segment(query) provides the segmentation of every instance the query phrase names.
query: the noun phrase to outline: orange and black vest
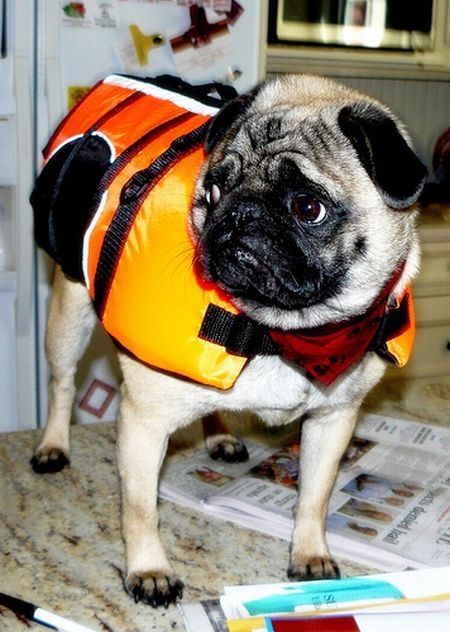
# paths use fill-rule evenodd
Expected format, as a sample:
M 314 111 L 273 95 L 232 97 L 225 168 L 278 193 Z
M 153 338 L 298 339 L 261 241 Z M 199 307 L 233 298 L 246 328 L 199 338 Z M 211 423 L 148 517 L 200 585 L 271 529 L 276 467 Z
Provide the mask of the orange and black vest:
M 217 288 L 203 285 L 193 267 L 194 249 L 189 233 L 188 219 L 196 180 L 205 158 L 204 141 L 210 119 L 229 95 L 224 86 L 215 86 L 222 98 L 209 97 L 210 86 L 194 88 L 171 77 L 164 77 L 154 80 L 112 75 L 96 85 L 60 124 L 44 150 L 44 165 L 31 197 L 35 218 L 36 242 L 57 261 L 68 276 L 86 284 L 100 320 L 117 345 L 145 363 L 222 390 L 232 387 L 248 360 L 257 354 L 282 353 L 323 383 L 329 384 L 370 348 L 401 365 L 406 362 L 412 344 L 414 325 L 409 292 L 399 303 L 398 309 L 387 309 L 388 291 L 374 306 L 365 326 L 352 322 L 350 346 L 336 345 L 333 331 L 273 332 L 249 319 L 234 306 L 232 300 Z M 324 354 L 323 334 L 332 351 Z M 293 344 L 285 336 L 296 337 L 300 344 Z

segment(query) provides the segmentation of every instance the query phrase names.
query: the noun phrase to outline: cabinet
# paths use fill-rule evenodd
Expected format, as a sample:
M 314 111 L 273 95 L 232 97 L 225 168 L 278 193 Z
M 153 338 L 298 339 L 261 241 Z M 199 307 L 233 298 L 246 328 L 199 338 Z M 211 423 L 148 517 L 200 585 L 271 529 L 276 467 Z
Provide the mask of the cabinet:
M 425 218 L 420 227 L 422 246 L 422 261 L 421 272 L 413 284 L 416 309 L 417 327 L 417 333 L 416 342 L 410 362 L 402 371 L 391 371 L 391 377 L 411 378 L 439 376 L 450 376 L 450 221 L 441 221 Z

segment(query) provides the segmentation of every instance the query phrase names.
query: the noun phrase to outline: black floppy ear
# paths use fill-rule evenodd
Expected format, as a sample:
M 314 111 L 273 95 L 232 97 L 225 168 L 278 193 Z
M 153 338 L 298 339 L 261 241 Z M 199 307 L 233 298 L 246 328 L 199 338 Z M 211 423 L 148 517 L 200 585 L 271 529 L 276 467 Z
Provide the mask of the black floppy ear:
M 252 91 L 251 93 L 239 96 L 226 103 L 217 113 L 212 120 L 206 136 L 205 145 L 206 152 L 209 153 L 216 145 L 226 132 L 237 119 L 247 111 L 254 99 L 256 92 Z
M 395 122 L 389 115 L 376 105 L 365 102 L 359 102 L 341 109 L 338 119 L 339 125 L 342 131 L 352 143 L 362 164 L 378 189 L 385 202 L 390 206 L 397 209 L 407 208 L 416 202 L 425 183 L 427 172 L 425 167 L 412 150 L 406 141 L 404 136 Z

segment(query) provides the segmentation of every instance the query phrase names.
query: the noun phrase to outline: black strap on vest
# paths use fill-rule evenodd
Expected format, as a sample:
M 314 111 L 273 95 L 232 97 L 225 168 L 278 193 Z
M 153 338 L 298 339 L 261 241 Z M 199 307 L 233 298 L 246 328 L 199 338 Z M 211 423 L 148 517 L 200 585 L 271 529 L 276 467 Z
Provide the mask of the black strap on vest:
M 234 314 L 218 306 L 211 303 L 207 309 L 198 336 L 200 338 L 219 345 L 225 347 L 228 353 L 251 359 L 257 355 L 276 355 L 280 353 L 280 349 L 271 337 L 267 327 L 260 325 L 250 318 L 242 313 Z M 397 307 L 388 309 L 368 350 L 375 353 L 388 362 L 396 364 L 396 359 L 388 350 L 386 342 L 402 333 L 409 325 L 409 313 L 406 295 Z
M 94 282 L 94 306 L 100 318 L 102 317 L 106 304 L 115 268 L 118 263 L 128 235 L 137 214 L 145 198 L 168 170 L 177 162 L 203 144 L 210 124 L 209 120 L 193 131 L 174 140 L 169 148 L 146 168 L 135 173 L 124 186 L 121 192 L 120 203 L 103 241 Z M 141 83 L 145 82 L 188 96 L 211 106 L 220 107 L 228 100 L 235 97 L 237 93 L 233 87 L 215 83 L 193 86 L 172 75 L 162 75 L 155 79 L 147 78 L 138 78 Z M 116 172 L 116 164 L 113 164 L 99 189 L 98 194 L 104 190 Z M 195 115 L 189 112 L 187 114 L 166 123 L 161 127 L 167 128 L 179 123 L 184 119 Z M 218 98 L 210 96 L 212 92 L 219 94 Z M 123 154 L 135 154 L 131 149 Z M 95 202 L 99 203 L 99 194 Z M 142 146 L 144 139 L 138 145 Z
M 266 327 L 258 324 L 243 313 L 233 314 L 222 308 L 211 303 L 207 308 L 198 336 L 200 338 L 225 347 L 228 353 L 250 358 L 260 354 L 267 355 L 273 355 L 278 353 L 278 348 L 271 338 Z
M 95 194 L 92 199 L 91 212 L 91 218 L 99 205 L 105 191 L 109 188 L 113 181 L 129 162 L 147 145 L 159 135 L 178 124 L 180 124 L 193 116 L 192 113 L 185 112 L 161 123 L 141 136 L 123 151 L 108 168 L 98 186 Z M 126 187 L 131 186 L 132 177 L 124 186 Z
M 100 318 L 102 317 L 106 304 L 115 269 L 118 263 L 135 218 L 145 198 L 169 169 L 177 162 L 199 148 L 203 144 L 209 125 L 209 120 L 191 132 L 174 140 L 168 149 L 159 156 L 146 168 L 135 173 L 122 189 L 120 204 L 106 232 L 102 245 L 94 282 L 94 306 Z

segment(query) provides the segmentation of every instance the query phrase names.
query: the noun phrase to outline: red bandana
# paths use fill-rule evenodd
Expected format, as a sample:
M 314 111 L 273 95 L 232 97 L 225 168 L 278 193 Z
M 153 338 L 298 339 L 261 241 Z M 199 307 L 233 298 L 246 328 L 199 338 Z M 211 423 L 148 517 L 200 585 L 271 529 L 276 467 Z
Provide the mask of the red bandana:
M 277 330 L 270 330 L 270 336 L 280 347 L 281 354 L 287 359 L 299 365 L 313 377 L 328 386 L 367 352 L 378 330 L 386 312 L 388 299 L 403 270 L 403 265 L 385 287 L 380 295 L 369 310 L 361 316 L 335 324 L 326 325 L 319 327 L 288 332 Z

